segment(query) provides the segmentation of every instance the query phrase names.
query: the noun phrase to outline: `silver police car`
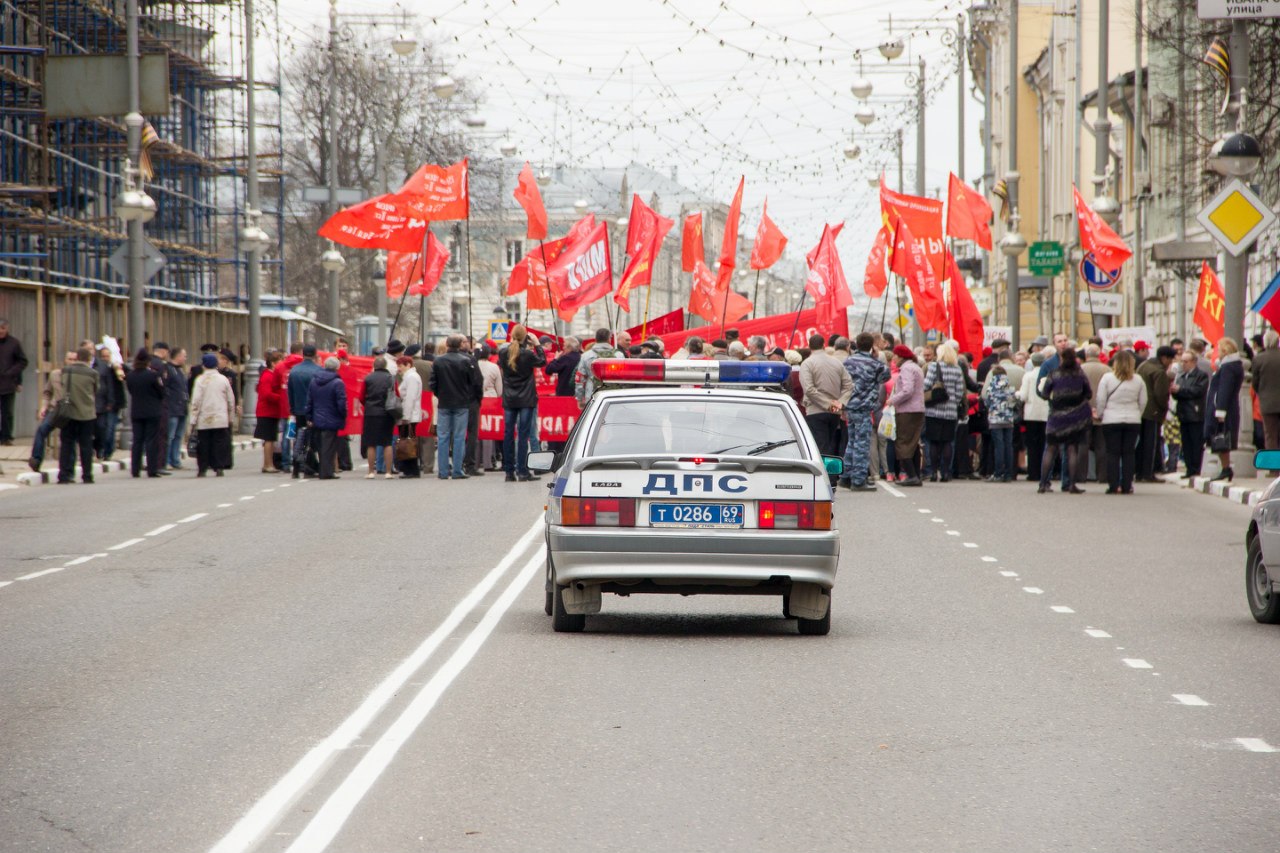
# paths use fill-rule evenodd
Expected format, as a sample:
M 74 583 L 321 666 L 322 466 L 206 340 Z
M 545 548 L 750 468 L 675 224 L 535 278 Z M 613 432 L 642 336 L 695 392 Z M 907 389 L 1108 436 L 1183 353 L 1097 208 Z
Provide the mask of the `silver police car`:
M 826 635 L 830 628 L 830 599 L 839 557 L 839 536 L 832 523 L 832 493 L 827 473 L 839 473 L 842 461 L 822 456 L 795 402 L 780 389 L 791 369 L 781 362 L 684 361 L 600 359 L 591 366 L 604 388 L 593 395 L 561 454 L 531 453 L 530 469 L 556 472 L 545 516 L 547 549 L 546 608 L 556 631 L 582 631 L 587 615 L 600 612 L 603 592 L 626 596 L 638 593 L 776 595 L 783 599 L 783 616 L 797 619 L 801 634 Z
M 1249 607 L 1256 621 L 1268 624 L 1280 624 L 1280 478 L 1273 480 L 1254 507 L 1246 535 L 1246 590 Z M 1280 471 L 1280 450 L 1262 450 L 1255 453 L 1255 467 L 1259 470 Z

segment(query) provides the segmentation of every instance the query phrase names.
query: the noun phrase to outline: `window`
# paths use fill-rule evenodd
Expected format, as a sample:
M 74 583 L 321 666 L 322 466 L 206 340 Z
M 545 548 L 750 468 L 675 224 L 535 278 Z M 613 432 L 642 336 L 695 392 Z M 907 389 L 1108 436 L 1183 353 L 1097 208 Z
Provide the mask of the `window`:
M 504 264 L 504 270 L 512 270 L 518 262 L 523 258 L 523 240 L 517 239 L 509 239 L 505 241 Z
M 607 405 L 594 438 L 591 455 L 610 455 L 664 453 L 745 455 L 756 449 L 756 455 L 793 459 L 802 458 L 801 446 L 783 406 L 764 403 L 744 403 L 740 401 L 664 400 L 654 398 L 641 401 L 612 402 Z M 778 442 L 776 447 L 762 451 L 757 449 Z
M 446 269 L 453 270 L 457 270 L 460 268 L 463 251 L 463 246 L 461 240 L 456 236 L 451 235 L 447 240 L 447 248 L 450 254 L 450 257 L 446 265 Z

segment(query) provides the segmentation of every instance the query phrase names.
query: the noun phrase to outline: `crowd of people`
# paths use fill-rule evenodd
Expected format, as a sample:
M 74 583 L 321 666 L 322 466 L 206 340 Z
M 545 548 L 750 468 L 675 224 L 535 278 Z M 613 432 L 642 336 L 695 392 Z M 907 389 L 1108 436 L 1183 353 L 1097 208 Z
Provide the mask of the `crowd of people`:
M 1079 494 L 1088 479 L 1106 484 L 1107 494 L 1133 494 L 1134 483 L 1159 483 L 1161 473 L 1201 474 L 1206 449 L 1219 457 L 1219 479 L 1233 479 L 1229 453 L 1237 448 L 1242 424 L 1240 391 L 1250 381 L 1255 446 L 1280 448 L 1280 337 L 1272 331 L 1240 347 L 1230 338 L 1153 346 L 1145 341 L 1120 340 L 1105 350 L 1100 338 L 1072 342 L 1065 334 L 1036 338 L 1025 351 L 997 339 L 981 353 L 960 352 L 955 340 L 911 348 L 884 332 L 810 337 L 807 348 L 783 349 L 756 335 L 742 341 L 734 328 L 710 341 L 694 336 L 669 355 L 657 335 L 635 344 L 627 333 L 600 328 L 586 349 L 577 338 L 537 337 L 518 324 L 507 343 L 453 335 L 433 346 L 392 340 L 374 352 L 372 370 L 357 384 L 362 425 L 349 427 L 348 383 L 342 381 L 351 361 L 342 344 L 326 359 L 309 343 L 267 352 L 257 385 L 254 436 L 263 442 L 261 472 L 334 479 L 353 469 L 351 441 L 358 436 L 367 477 L 465 479 L 501 470 L 509 482 L 537 481 L 527 464 L 529 452 L 539 446 L 537 415 L 539 372 L 554 384 L 554 394 L 586 404 L 597 387 L 590 366 L 598 358 L 666 358 L 785 361 L 794 367 L 787 385 L 823 453 L 844 457 L 844 472 L 831 483 L 855 491 L 873 491 L 876 479 L 908 486 L 962 479 L 1009 483 L 1023 476 L 1047 493 L 1057 481 L 1064 493 Z M 159 342 L 123 363 L 109 344 L 84 341 L 45 382 L 29 466 L 39 472 L 50 433 L 60 432 L 59 483 L 71 482 L 78 453 L 83 482 L 93 482 L 92 460 L 113 458 L 120 422 L 130 425 L 132 476 L 162 477 L 184 469 L 183 447 L 199 476 L 222 476 L 233 464 L 232 436 L 244 412 L 236 354 L 209 343 L 189 370 L 185 349 Z M 9 412 L 26 363 L 17 343 L 0 320 L 0 390 L 7 390 Z M 503 439 L 479 440 L 480 407 L 484 398 L 502 398 Z M 2 435 L 12 437 L 11 412 Z M 423 391 L 433 407 L 424 411 Z

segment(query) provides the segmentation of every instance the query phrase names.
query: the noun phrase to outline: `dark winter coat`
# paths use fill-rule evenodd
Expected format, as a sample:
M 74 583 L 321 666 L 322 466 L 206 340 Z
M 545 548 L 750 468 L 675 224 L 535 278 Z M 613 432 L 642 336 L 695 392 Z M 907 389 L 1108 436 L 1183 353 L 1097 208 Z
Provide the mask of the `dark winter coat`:
M 365 378 L 362 390 L 362 400 L 365 417 L 382 417 L 387 415 L 386 402 L 388 394 L 393 386 L 393 379 L 389 372 L 384 369 L 371 371 Z
M 475 360 L 469 356 L 458 351 L 450 351 L 434 359 L 430 382 L 430 389 L 437 398 L 437 409 L 468 409 L 472 403 L 481 399 L 483 392 L 483 379 L 479 368 Z
M 575 393 L 575 372 L 582 357 L 581 351 L 565 352 L 550 362 L 545 368 L 546 374 L 556 376 L 556 387 L 555 396 L 562 397 L 572 397 Z
M 516 364 L 513 369 L 508 363 L 509 347 L 504 347 L 499 351 L 498 363 L 502 373 L 503 387 L 503 405 L 505 409 L 532 408 L 537 406 L 537 397 L 535 368 L 544 366 L 546 362 L 545 354 L 539 345 L 532 348 L 521 349 L 516 356 Z
M 131 370 L 126 374 L 125 383 L 128 389 L 130 404 L 130 417 L 134 420 L 160 418 L 166 414 L 166 390 L 163 374 L 149 368 Z
M 346 425 L 347 407 L 347 398 L 344 384 L 336 371 L 322 369 L 314 376 L 309 390 L 305 413 L 306 420 L 319 430 L 340 430 Z M 292 373 L 296 375 L 298 367 Z
M 287 394 L 290 412 L 295 416 L 303 415 L 307 408 L 311 384 L 316 375 L 322 372 L 323 368 L 312 360 L 304 359 L 290 370 L 287 383 Z
M 29 363 L 17 338 L 10 332 L 0 343 L 0 394 L 13 394 L 22 382 L 22 374 Z
M 1178 390 L 1172 394 L 1176 401 L 1176 413 L 1180 422 L 1186 423 L 1191 422 L 1200 423 L 1205 420 L 1206 397 L 1210 381 L 1210 377 L 1198 368 L 1189 372 L 1182 372 L 1177 379 Z

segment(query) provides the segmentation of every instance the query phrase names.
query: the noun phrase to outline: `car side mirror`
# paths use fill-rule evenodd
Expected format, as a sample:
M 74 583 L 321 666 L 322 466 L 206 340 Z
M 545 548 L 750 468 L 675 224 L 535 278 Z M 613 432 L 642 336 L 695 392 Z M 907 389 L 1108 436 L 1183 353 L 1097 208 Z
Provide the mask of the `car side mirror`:
M 843 459 L 839 457 L 829 456 L 823 456 L 826 473 L 831 475 L 840 476 L 844 471 L 844 466 Z
M 556 468 L 556 453 L 552 451 L 536 451 L 528 454 L 527 463 L 529 469 L 534 472 L 542 473 L 553 472 Z

